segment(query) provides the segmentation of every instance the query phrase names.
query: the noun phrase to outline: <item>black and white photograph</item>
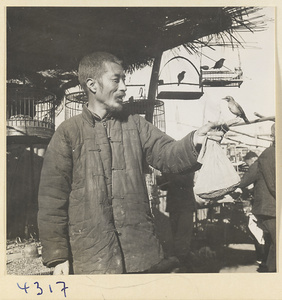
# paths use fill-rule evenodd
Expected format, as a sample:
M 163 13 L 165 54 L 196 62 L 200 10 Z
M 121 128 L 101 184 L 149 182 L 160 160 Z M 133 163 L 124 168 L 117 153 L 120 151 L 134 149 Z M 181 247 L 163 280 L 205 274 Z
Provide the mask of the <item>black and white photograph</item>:
M 278 213 L 276 202 L 277 131 L 276 118 L 277 87 L 281 79 L 277 62 L 276 9 L 274 5 L 242 6 L 192 6 L 186 5 L 142 6 L 85 6 L 64 5 L 49 6 L 5 5 L 6 62 L 5 69 L 6 149 L 5 196 L 5 278 L 27 278 L 16 281 L 15 294 L 32 298 L 43 294 L 49 299 L 71 298 L 71 287 L 67 287 L 67 280 L 78 275 L 122 275 L 120 280 L 142 278 L 144 282 L 150 278 L 180 278 L 189 280 L 203 275 L 219 279 L 227 275 L 242 276 L 253 275 L 257 285 L 266 275 L 275 276 L 279 274 Z M 134 299 L 128 295 L 115 298 L 113 290 L 91 296 L 85 290 L 78 299 Z M 143 294 L 135 295 L 136 299 L 162 299 L 149 294 L 149 290 Z M 175 298 L 167 291 L 166 299 L 195 299 L 190 296 Z M 242 299 L 250 299 L 251 289 L 246 294 Z M 257 299 L 275 299 L 264 295 Z M 104 284 L 108 277 L 102 276 Z

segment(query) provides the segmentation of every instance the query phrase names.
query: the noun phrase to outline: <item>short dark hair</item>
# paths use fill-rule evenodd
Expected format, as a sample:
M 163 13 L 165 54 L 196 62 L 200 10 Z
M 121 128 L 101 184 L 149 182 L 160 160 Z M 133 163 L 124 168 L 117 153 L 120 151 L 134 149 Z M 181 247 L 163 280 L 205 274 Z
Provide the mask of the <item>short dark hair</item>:
M 255 152 L 251 151 L 249 151 L 245 156 L 243 159 L 244 159 L 244 161 L 248 160 L 255 157 L 259 157 L 258 156 Z
M 104 63 L 109 62 L 117 63 L 118 64 L 122 65 L 122 61 L 112 54 L 105 52 L 94 52 L 92 53 L 87 55 L 83 57 L 79 64 L 78 71 L 78 79 L 81 86 L 84 90 L 87 93 L 87 89 L 86 82 L 88 78 L 92 78 L 97 80 L 101 78 L 102 74 L 105 72 L 105 68 Z

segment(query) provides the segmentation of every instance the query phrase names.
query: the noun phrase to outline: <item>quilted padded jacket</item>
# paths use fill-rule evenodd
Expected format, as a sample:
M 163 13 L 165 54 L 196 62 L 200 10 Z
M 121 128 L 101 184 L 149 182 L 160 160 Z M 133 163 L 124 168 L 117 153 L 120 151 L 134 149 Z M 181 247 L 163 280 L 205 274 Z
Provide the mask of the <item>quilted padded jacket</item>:
M 162 249 L 154 230 L 154 226 L 150 208 L 144 174 L 144 161 L 158 170 L 177 173 L 193 168 L 197 163 L 198 154 L 192 142 L 193 133 L 189 134 L 180 141 L 175 141 L 138 115 L 125 115 L 118 117 L 109 117 L 102 120 L 97 120 L 85 105 L 82 113 L 63 122 L 55 132 L 48 146 L 44 159 L 39 190 L 39 206 L 38 219 L 40 239 L 43 247 L 42 254 L 44 264 L 50 267 L 69 259 L 73 264 L 74 274 L 80 274 L 141 272 L 160 262 L 163 257 Z
M 254 201 L 252 211 L 255 215 L 261 215 L 269 217 L 276 217 L 276 175 L 275 152 L 275 146 L 273 145 L 266 149 L 262 152 L 258 159 L 258 167 L 257 180 L 255 184 L 254 193 Z

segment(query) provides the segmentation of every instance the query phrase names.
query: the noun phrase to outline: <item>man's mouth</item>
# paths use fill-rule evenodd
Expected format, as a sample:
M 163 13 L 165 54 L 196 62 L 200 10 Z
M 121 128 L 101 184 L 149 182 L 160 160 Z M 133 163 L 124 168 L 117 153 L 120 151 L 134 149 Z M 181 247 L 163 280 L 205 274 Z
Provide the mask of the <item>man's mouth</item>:
M 125 94 L 121 94 L 123 95 L 120 95 L 116 97 L 119 103 L 120 101 L 121 103 L 124 102 Z

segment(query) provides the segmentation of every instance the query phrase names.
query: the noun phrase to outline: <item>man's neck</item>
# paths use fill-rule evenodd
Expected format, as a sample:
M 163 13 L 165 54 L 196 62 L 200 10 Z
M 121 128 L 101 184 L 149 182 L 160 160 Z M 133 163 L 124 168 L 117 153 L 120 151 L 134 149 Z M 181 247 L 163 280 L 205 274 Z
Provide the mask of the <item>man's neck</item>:
M 95 115 L 101 118 L 102 119 L 108 114 L 106 110 L 96 105 L 92 102 L 89 101 L 88 105 L 88 109 Z

